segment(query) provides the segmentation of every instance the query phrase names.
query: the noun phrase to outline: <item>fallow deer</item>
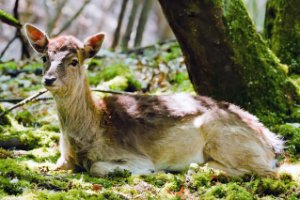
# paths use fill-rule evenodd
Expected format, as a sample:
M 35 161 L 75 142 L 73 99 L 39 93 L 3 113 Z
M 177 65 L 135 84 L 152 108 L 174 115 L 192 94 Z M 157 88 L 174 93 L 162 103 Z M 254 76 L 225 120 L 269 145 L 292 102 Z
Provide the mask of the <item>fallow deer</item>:
M 191 95 L 182 93 L 171 95 L 112 95 L 99 99 L 93 98 L 86 76 L 86 69 L 83 65 L 84 60 L 93 57 L 99 50 L 104 38 L 104 33 L 99 33 L 87 38 L 83 43 L 72 36 L 65 36 L 49 39 L 45 33 L 33 25 L 25 24 L 25 31 L 31 46 L 42 55 L 44 66 L 44 72 L 43 83 L 53 96 L 56 103 L 60 125 L 61 134 L 60 141 L 60 151 L 61 155 L 57 162 L 57 169 L 72 169 L 78 166 L 88 171 L 91 175 L 101 177 L 105 176 L 117 169 L 128 170 L 134 174 L 148 174 L 160 170 L 178 171 L 183 169 L 191 163 L 206 163 L 210 167 L 223 170 L 229 175 L 239 176 L 249 172 L 264 176 L 272 176 L 276 173 L 275 162 L 275 155 L 283 150 L 283 141 L 261 124 L 256 117 L 232 104 L 224 102 L 217 102 L 208 97 Z

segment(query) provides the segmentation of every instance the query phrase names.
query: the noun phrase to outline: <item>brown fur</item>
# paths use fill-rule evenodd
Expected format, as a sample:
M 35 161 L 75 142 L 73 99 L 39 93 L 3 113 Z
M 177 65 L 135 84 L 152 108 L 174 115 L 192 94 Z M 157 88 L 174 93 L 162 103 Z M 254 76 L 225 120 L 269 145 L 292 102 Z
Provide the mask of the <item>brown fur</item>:
M 61 129 L 60 149 L 61 156 L 57 163 L 57 167 L 61 169 L 67 169 L 79 166 L 84 168 L 95 176 L 105 176 L 117 168 L 130 170 L 132 173 L 141 174 L 151 173 L 158 170 L 181 170 L 192 162 L 205 163 L 212 167 L 221 169 L 231 175 L 241 175 L 245 173 L 252 172 L 262 175 L 274 175 L 275 171 L 274 166 L 275 154 L 280 153 L 284 143 L 260 123 L 254 116 L 234 105 L 224 102 L 217 102 L 207 97 L 180 94 L 156 96 L 144 95 L 114 95 L 99 99 L 93 98 L 86 79 L 85 69 L 82 65 L 83 59 L 94 55 L 99 49 L 105 36 L 101 33 L 88 38 L 84 44 L 72 37 L 61 37 L 47 41 L 47 37 L 41 38 L 41 32 L 30 24 L 26 26 L 28 38 L 33 47 L 44 54 L 48 59 L 45 63 L 45 79 L 54 77 L 55 81 L 51 84 L 46 86 L 53 95 L 56 102 Z

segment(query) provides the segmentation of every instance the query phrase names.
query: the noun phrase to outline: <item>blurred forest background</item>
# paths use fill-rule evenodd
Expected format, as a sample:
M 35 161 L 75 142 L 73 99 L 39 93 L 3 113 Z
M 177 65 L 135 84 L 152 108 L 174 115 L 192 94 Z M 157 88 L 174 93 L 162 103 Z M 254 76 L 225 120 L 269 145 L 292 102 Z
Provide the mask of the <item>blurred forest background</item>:
M 92 34 L 102 31 L 106 33 L 106 38 L 103 47 L 121 50 L 143 46 L 151 45 L 163 41 L 171 40 L 175 38 L 163 14 L 158 1 L 154 0 L 75 0 L 48 0 L 46 1 L 34 0 L 28 1 L 19 1 L 18 10 L 18 18 L 21 23 L 29 22 L 46 31 L 50 37 L 62 34 L 70 34 L 82 39 Z M 21 41 L 17 39 L 13 41 L 4 54 L 3 52 L 8 42 L 13 39 L 16 31 L 15 28 L 4 23 L 0 23 L 0 61 L 6 61 L 12 59 L 21 59 Z M 244 0 L 246 6 L 250 14 L 256 25 L 259 32 L 263 31 L 263 27 L 265 12 L 266 0 Z M 14 11 L 15 1 L 9 0 L 0 0 L 0 8 L 9 14 L 14 15 Z M 28 51 L 32 52 L 31 47 Z

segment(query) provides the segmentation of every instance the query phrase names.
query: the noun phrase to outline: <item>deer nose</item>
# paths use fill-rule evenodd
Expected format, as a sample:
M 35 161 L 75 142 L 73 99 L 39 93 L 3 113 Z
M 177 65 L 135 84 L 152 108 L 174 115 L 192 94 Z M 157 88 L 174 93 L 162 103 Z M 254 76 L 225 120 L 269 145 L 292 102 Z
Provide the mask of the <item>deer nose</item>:
M 57 78 L 55 77 L 45 77 L 44 82 L 45 85 L 47 86 L 51 86 Z

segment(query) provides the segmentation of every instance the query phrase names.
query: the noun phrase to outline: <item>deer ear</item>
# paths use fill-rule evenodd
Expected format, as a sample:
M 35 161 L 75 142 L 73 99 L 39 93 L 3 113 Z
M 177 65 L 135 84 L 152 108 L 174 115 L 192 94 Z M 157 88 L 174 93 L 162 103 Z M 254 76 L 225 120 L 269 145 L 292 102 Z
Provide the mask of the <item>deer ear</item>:
M 96 55 L 99 50 L 100 49 L 104 39 L 105 35 L 104 33 L 100 33 L 96 34 L 87 38 L 84 43 L 85 58 L 90 58 Z
M 47 36 L 44 32 L 40 30 L 36 27 L 30 24 L 25 24 L 24 26 L 25 32 L 29 42 L 33 48 L 35 50 L 39 53 L 44 53 L 47 48 L 49 41 Z

